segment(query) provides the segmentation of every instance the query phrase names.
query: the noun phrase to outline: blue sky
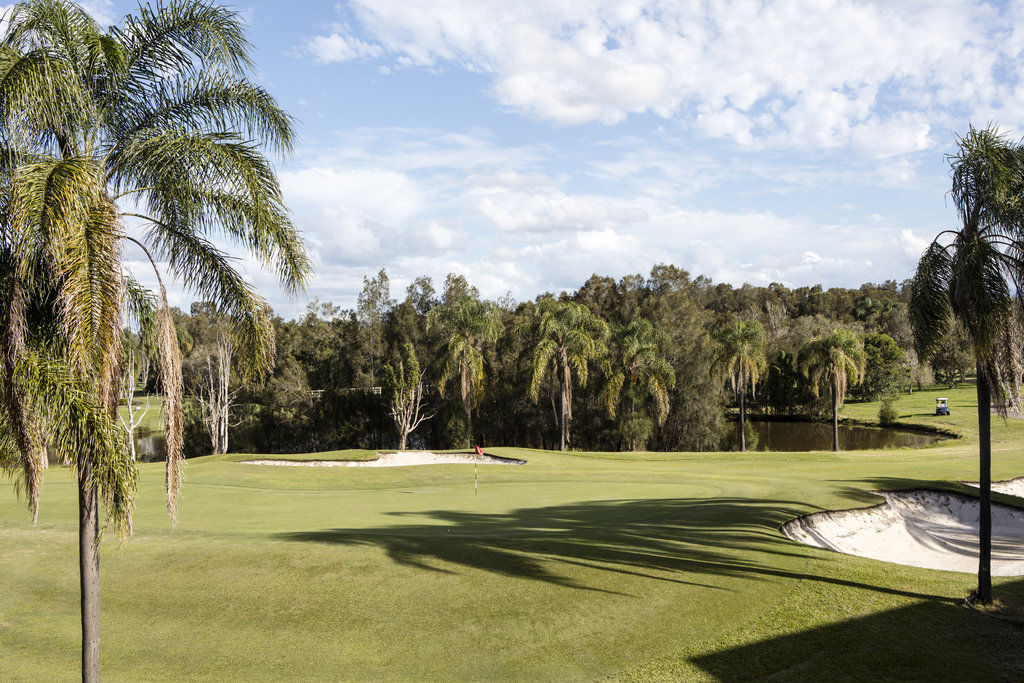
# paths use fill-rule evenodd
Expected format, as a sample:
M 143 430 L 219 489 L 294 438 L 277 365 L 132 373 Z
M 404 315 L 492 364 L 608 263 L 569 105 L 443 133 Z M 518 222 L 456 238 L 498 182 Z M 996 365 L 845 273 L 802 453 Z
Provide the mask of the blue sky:
M 910 277 L 917 255 L 932 236 L 955 220 L 946 199 L 948 167 L 944 157 L 969 123 L 995 122 L 1018 135 L 1024 128 L 1024 5 L 944 1 L 765 0 L 736 2 L 556 0 L 356 0 L 349 2 L 251 2 L 235 6 L 246 16 L 256 49 L 257 77 L 299 121 L 300 141 L 294 156 L 278 165 L 287 201 L 315 256 L 317 272 L 307 294 L 351 307 L 364 277 L 386 267 L 397 294 L 417 275 L 464 274 L 490 298 L 510 291 L 518 300 L 579 285 L 592 273 L 619 276 L 666 262 L 731 283 L 844 286 Z M 295 315 L 306 299 L 288 301 L 266 274 L 239 257 L 248 274 L 280 313 Z M 96 1 L 90 6 L 107 22 L 130 10 L 132 3 Z

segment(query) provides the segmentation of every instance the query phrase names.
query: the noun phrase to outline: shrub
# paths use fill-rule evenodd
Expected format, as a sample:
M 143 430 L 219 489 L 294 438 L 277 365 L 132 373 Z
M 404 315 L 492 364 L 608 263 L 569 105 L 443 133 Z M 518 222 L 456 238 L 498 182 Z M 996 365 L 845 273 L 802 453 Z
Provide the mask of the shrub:
M 890 426 L 897 423 L 899 415 L 891 399 L 886 399 L 882 401 L 878 416 L 880 424 L 884 426 Z

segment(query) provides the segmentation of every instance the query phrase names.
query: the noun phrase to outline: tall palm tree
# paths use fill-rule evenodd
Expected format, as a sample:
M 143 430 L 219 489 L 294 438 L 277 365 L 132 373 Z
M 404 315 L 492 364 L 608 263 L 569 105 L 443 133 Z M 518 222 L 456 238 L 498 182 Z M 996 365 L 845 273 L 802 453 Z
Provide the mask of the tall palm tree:
M 631 421 L 634 411 L 637 391 L 643 389 L 654 404 L 657 423 L 663 425 L 669 411 L 669 390 L 675 386 L 675 374 L 670 364 L 662 354 L 662 349 L 667 342 L 667 336 L 646 319 L 640 318 L 617 330 L 615 337 L 614 367 L 610 368 L 609 379 L 604 391 L 604 397 L 609 415 L 614 417 L 625 385 L 628 417 Z M 630 431 L 630 449 L 636 450 L 641 446 L 635 431 Z
M 747 390 L 754 391 L 762 373 L 767 367 L 765 352 L 766 337 L 764 329 L 759 321 L 737 321 L 721 330 L 718 335 L 721 350 L 714 363 L 730 380 L 733 391 L 739 402 L 739 424 L 740 450 L 745 452 L 745 397 Z
M 604 357 L 607 353 L 606 342 L 609 336 L 609 328 L 606 322 L 594 314 L 582 304 L 545 298 L 537 304 L 533 325 L 538 341 L 534 351 L 532 367 L 532 378 L 529 393 L 532 400 L 537 402 L 542 384 L 549 372 L 560 381 L 560 450 L 565 451 L 571 438 L 573 370 L 581 386 L 586 386 L 589 375 L 589 362 Z
M 465 412 L 470 445 L 473 441 L 473 427 L 472 414 L 475 403 L 482 395 L 485 379 L 483 345 L 496 340 L 502 329 L 495 304 L 467 294 L 449 305 L 435 307 L 428 315 L 428 329 L 439 329 L 443 334 L 443 355 L 444 359 L 438 388 L 443 397 L 452 379 L 458 379 L 458 388 Z
M 822 384 L 828 384 L 831 397 L 833 441 L 833 451 L 839 451 L 838 428 L 838 408 L 843 405 L 849 384 L 859 383 L 863 379 L 865 364 L 865 355 L 862 342 L 851 330 L 837 327 L 833 332 L 809 341 L 801 350 L 798 364 L 811 382 L 812 391 L 815 396 L 819 395 Z
M 121 538 L 129 531 L 137 475 L 116 420 L 122 327 L 129 319 L 156 332 L 168 446 L 166 476 L 168 513 L 176 518 L 182 444 L 182 386 L 178 342 L 158 262 L 201 298 L 213 301 L 228 318 L 245 373 L 263 372 L 273 360 L 274 341 L 268 306 L 210 239 L 213 235 L 240 243 L 259 261 L 271 265 L 289 290 L 301 289 L 310 267 L 304 246 L 288 216 L 274 169 L 263 151 L 287 152 L 293 139 L 293 123 L 267 92 L 247 79 L 251 51 L 239 14 L 201 0 L 176 0 L 143 8 L 105 31 L 79 6 L 66 0 L 33 0 L 17 4 L 7 15 L 7 28 L 0 49 L 0 261 L 0 338 L 3 466 L 20 472 L 18 482 L 35 517 L 40 497 L 39 453 L 48 445 L 55 446 L 74 468 L 78 478 L 84 681 L 99 679 L 99 505 L 102 500 L 110 524 Z M 127 268 L 126 251 L 139 248 L 153 265 L 159 285 L 154 295 Z M 48 444 L 33 436 L 45 432 Z
M 991 409 L 993 394 L 1003 394 L 997 351 L 1016 308 L 1020 308 L 1024 271 L 1024 145 L 1010 141 L 994 127 L 978 130 L 972 127 L 958 142 L 958 153 L 949 156 L 952 181 L 951 196 L 961 224 L 959 229 L 942 231 L 926 249 L 919 262 L 911 291 L 910 310 L 917 351 L 922 358 L 930 357 L 955 319 L 960 322 L 970 338 L 976 363 L 978 409 L 980 490 L 978 601 L 991 603 Z

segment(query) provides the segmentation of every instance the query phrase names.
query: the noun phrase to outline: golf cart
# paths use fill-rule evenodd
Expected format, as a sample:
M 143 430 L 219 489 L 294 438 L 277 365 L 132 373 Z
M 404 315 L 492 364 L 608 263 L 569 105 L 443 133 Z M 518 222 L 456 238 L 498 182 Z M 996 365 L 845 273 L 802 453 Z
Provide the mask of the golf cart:
M 950 414 L 947 398 L 937 398 L 936 403 L 935 416 L 949 416 Z

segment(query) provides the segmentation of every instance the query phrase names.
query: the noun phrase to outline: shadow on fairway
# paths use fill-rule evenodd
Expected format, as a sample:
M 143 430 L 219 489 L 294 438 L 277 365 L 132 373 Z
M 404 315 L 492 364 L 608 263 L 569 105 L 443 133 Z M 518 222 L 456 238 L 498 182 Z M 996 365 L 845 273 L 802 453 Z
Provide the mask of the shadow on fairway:
M 1023 680 L 1024 660 L 1019 656 L 1024 649 L 1024 629 L 969 610 L 961 604 L 927 601 L 858 618 L 726 649 L 689 660 L 718 680 L 919 680 L 923 678 L 953 680 Z M 996 597 L 1014 604 L 1024 603 L 1024 582 L 1018 581 L 996 586 Z
M 436 572 L 451 572 L 453 566 L 470 567 L 510 576 L 532 579 L 578 589 L 603 590 L 581 584 L 556 572 L 559 563 L 658 580 L 712 587 L 702 577 L 782 578 L 812 580 L 917 598 L 944 599 L 933 596 L 868 585 L 829 576 L 818 576 L 779 568 L 769 557 L 806 557 L 808 550 L 782 537 L 777 528 L 787 520 L 815 509 L 811 506 L 791 501 L 766 502 L 736 498 L 710 498 L 702 499 L 652 499 L 584 502 L 568 505 L 519 509 L 504 515 L 445 510 L 414 514 L 431 516 L 438 523 L 389 526 L 365 529 L 332 529 L 284 534 L 279 537 L 292 541 L 379 546 L 397 563 Z

